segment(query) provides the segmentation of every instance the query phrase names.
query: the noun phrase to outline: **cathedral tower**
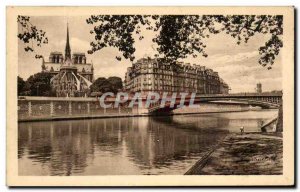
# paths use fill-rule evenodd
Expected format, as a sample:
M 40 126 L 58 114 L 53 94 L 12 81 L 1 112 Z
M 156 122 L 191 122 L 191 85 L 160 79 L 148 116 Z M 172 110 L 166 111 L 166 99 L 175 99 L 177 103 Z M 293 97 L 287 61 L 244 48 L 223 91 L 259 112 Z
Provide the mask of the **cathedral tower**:
M 69 32 L 68 23 L 67 25 L 67 37 L 65 51 L 65 61 L 70 60 L 71 62 L 71 50 L 69 40 Z
M 50 52 L 49 62 L 43 62 L 42 67 L 42 71 L 51 73 L 53 76 L 50 81 L 53 91 L 55 91 L 57 97 L 82 97 L 87 96 L 88 93 L 93 80 L 93 72 L 94 72 L 92 64 L 86 62 L 86 58 L 84 53 L 75 53 L 71 54 L 70 38 L 69 33 L 69 28 L 67 24 L 67 30 L 65 50 L 65 54 L 63 57 L 63 53 L 59 52 Z

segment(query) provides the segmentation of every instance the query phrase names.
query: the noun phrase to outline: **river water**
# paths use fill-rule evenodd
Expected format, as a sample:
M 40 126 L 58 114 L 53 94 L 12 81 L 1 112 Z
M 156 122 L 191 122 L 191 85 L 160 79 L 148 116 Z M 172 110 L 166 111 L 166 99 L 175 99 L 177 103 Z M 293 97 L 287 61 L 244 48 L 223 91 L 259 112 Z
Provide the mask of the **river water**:
M 213 146 L 230 132 L 239 132 L 240 127 L 244 126 L 246 132 L 255 132 L 260 131 L 260 126 L 276 116 L 278 110 L 262 110 L 256 111 L 183 115 L 155 117 L 111 118 L 105 119 L 35 122 L 19 123 L 18 138 L 18 163 L 19 175 L 120 175 L 175 174 L 182 175 Z

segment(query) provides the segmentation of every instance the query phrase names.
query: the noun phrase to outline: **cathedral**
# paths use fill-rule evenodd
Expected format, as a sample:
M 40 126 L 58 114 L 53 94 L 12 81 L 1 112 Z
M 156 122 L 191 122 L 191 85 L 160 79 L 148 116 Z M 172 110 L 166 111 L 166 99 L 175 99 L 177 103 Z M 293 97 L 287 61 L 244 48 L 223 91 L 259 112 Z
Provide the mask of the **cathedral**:
M 69 40 L 69 29 L 67 25 L 67 33 L 65 51 L 65 56 L 60 52 L 51 52 L 49 58 L 48 63 L 43 60 L 42 67 L 42 72 L 51 73 L 53 76 L 50 81 L 53 90 L 56 94 L 57 97 L 85 97 L 89 92 L 89 88 L 92 83 L 94 79 L 94 71 L 93 64 L 87 62 L 86 58 L 85 53 L 75 53 L 71 54 L 71 48 Z

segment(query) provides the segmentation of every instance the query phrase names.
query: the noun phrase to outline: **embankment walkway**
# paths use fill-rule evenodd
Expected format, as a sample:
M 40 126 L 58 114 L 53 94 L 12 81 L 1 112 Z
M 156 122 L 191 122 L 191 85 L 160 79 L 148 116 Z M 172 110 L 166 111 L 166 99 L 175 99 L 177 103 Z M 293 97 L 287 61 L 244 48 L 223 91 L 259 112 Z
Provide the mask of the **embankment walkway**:
M 236 133 L 228 135 L 224 140 L 217 145 L 217 147 L 208 152 L 189 170 L 184 174 L 189 175 L 277 175 L 282 174 L 283 168 L 283 150 L 282 133 L 277 132 L 273 133 L 243 133 L 245 134 Z

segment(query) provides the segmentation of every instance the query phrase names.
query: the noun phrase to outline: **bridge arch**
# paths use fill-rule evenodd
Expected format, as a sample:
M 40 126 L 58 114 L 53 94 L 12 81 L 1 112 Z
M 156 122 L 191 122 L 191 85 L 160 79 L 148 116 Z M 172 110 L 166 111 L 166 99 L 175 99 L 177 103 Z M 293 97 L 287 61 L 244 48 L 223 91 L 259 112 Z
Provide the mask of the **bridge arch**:
M 249 105 L 263 107 L 261 108 L 268 109 L 273 108 L 278 109 L 282 103 L 282 99 L 281 95 L 271 95 L 267 96 L 263 95 L 208 95 L 204 96 L 198 96 L 196 97 L 194 102 L 195 104 L 208 103 L 219 101 L 223 101 L 224 104 L 233 104 L 229 102 L 235 101 L 233 102 L 241 102 L 241 104 L 247 104 Z M 172 111 L 181 107 L 177 101 L 174 106 L 175 107 L 170 107 L 170 103 L 167 103 L 164 107 L 160 108 L 160 102 L 157 102 L 149 107 L 148 110 L 149 113 L 169 113 Z M 190 101 L 186 101 L 184 106 L 188 106 L 189 102 Z

